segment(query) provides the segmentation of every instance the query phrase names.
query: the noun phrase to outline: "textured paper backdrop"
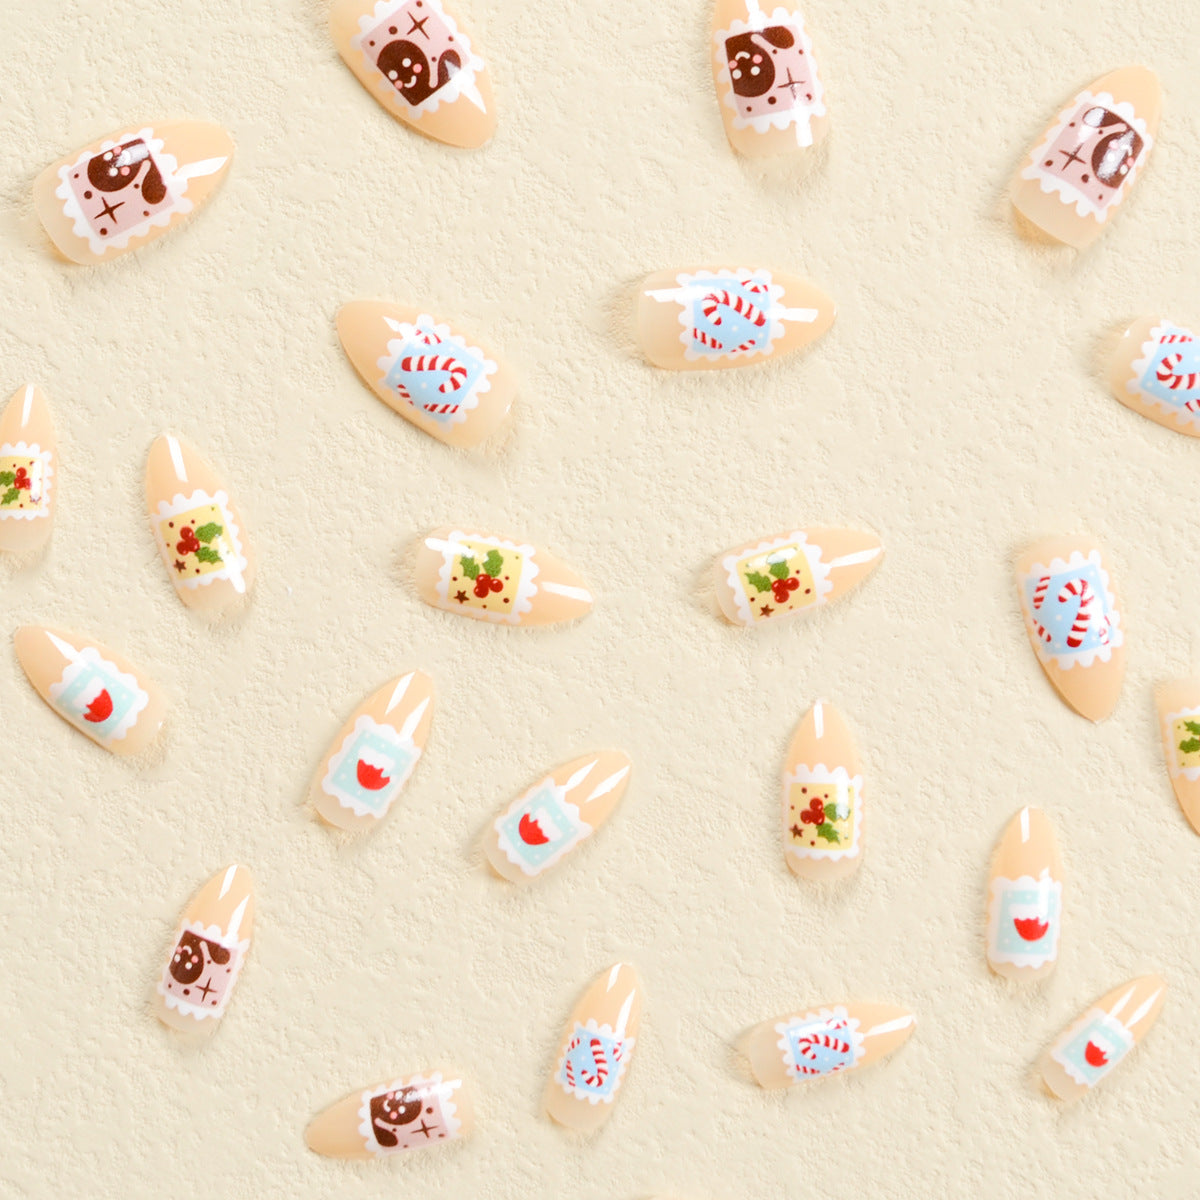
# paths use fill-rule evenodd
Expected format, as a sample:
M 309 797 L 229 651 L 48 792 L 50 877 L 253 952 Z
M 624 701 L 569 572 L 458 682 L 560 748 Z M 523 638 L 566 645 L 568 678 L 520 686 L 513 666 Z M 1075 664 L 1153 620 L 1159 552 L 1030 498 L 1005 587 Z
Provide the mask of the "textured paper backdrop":
M 1200 973 L 1195 964 L 1200 847 L 1172 799 L 1156 735 L 1152 683 L 1200 667 L 1196 444 L 1132 414 L 1107 395 L 1097 357 L 1110 334 L 1147 311 L 1200 320 L 1197 7 L 1186 0 L 808 3 L 834 130 L 812 170 L 747 164 L 728 150 L 712 90 L 707 2 L 457 0 L 457 10 L 492 64 L 501 128 L 482 153 L 432 145 L 389 118 L 335 55 L 320 0 L 8 1 L 0 14 L 1 392 L 37 380 L 51 396 L 60 434 L 59 518 L 50 549 L 32 566 L 0 565 L 2 623 L 51 622 L 93 633 L 153 671 L 173 704 L 159 754 L 136 766 L 107 756 L 57 719 L 2 653 L 0 1191 L 19 1197 L 521 1197 L 1062 1196 L 1193 1195 L 1200 1158 Z M 166 240 L 94 270 L 57 263 L 31 209 L 29 186 L 44 164 L 125 123 L 187 115 L 222 121 L 239 144 L 230 180 L 208 209 Z M 1156 67 L 1167 95 L 1160 139 L 1139 187 L 1090 253 L 1028 245 L 1015 235 L 1003 189 L 1029 143 L 1077 88 L 1126 61 Z M 838 300 L 838 324 L 810 353 L 755 369 L 696 377 L 658 373 L 638 360 L 629 323 L 635 282 L 648 270 L 718 260 L 806 273 Z M 355 296 L 417 303 L 458 322 L 519 367 L 523 390 L 508 431 L 479 454 L 453 452 L 412 429 L 361 386 L 335 340 L 333 313 Z M 1126 611 L 1130 670 L 1116 715 L 1092 728 L 1055 697 L 1027 645 L 1009 564 L 1025 541 L 1056 531 L 1091 531 L 1109 545 Z M 228 476 L 262 561 L 253 605 L 241 620 L 209 629 L 174 598 L 142 511 L 144 454 L 164 428 L 193 440 Z M 595 587 L 596 611 L 574 628 L 494 629 L 424 608 L 407 575 L 413 537 L 458 520 L 546 543 Z M 439 703 L 427 756 L 385 828 L 357 842 L 330 833 L 303 806 L 310 773 L 359 699 L 407 665 L 434 675 Z M 823 891 L 788 874 L 777 833 L 779 773 L 795 722 L 817 696 L 841 705 L 860 739 L 869 788 L 869 848 L 856 881 Z M 857 595 L 812 619 L 749 632 L 720 620 L 707 579 L 716 553 L 799 522 L 859 524 L 881 532 L 888 558 Z M 477 845 L 487 819 L 547 766 L 605 744 L 627 749 L 636 766 L 625 804 L 599 837 L 527 892 L 491 877 Z M 259 880 L 257 938 L 226 1021 L 199 1051 L 151 1018 L 147 1002 L 181 906 L 206 877 L 237 860 Z M 986 861 L 1008 816 L 1033 801 L 1056 821 L 1069 873 L 1061 963 L 1047 984 L 1022 992 L 989 975 L 981 952 Z M 375 1167 L 319 1159 L 301 1140 L 311 1114 L 367 1082 L 449 1063 L 475 1081 L 480 1121 L 471 1142 Z M 765 1094 L 747 1081 L 732 1044 L 746 1026 L 796 1005 L 861 998 L 907 1002 L 920 1018 L 915 1037 L 885 1066 L 788 1094 Z M 587 980 L 619 957 L 645 975 L 646 1015 L 635 1061 L 608 1128 L 585 1143 L 538 1114 L 562 1023 Z M 1156 967 L 1173 986 L 1160 1025 L 1096 1096 L 1069 1113 L 1038 1093 L 1030 1071 L 1045 1042 L 1107 987 Z

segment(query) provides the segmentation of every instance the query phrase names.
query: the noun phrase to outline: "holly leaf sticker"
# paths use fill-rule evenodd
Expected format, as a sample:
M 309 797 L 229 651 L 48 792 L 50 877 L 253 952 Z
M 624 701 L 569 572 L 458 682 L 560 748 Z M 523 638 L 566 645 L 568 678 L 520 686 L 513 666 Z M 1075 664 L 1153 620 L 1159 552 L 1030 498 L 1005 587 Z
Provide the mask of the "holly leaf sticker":
M 222 560 L 220 553 L 211 547 L 202 545 L 196 552 L 196 557 L 202 562 L 216 564 L 220 564 Z
M 20 495 L 20 489 L 11 486 L 0 499 L 0 505 L 9 505 L 18 499 Z
M 1179 746 L 1179 750 L 1186 755 L 1200 750 L 1200 738 L 1191 738 L 1180 741 Z
M 748 572 L 746 576 L 747 581 L 760 593 L 771 590 L 772 583 L 771 579 L 767 576 L 757 572 Z
M 197 528 L 196 533 L 196 539 L 202 543 L 210 542 L 215 538 L 223 533 L 223 527 L 215 522 L 211 522 Z
M 834 826 L 826 822 L 819 825 L 816 831 L 817 836 L 833 844 L 840 844 L 840 837 Z
M 480 569 L 479 565 L 471 553 L 465 552 L 460 555 L 460 568 L 464 576 L 469 579 L 473 580 L 477 578 Z
M 0 471 L 0 485 L 7 487 L 11 486 L 15 481 L 15 473 L 11 471 Z
M 1200 722 L 1193 721 L 1185 719 L 1183 722 L 1184 728 L 1194 735 L 1200 736 Z M 0 483 L 5 482 L 2 475 L 0 475 Z
M 485 559 L 484 566 L 485 573 L 494 578 L 498 576 L 503 567 L 503 557 L 497 550 L 493 549 L 488 552 Z
M 789 567 L 787 561 L 779 561 L 770 564 L 769 569 L 771 575 L 776 579 L 786 579 L 790 573 Z

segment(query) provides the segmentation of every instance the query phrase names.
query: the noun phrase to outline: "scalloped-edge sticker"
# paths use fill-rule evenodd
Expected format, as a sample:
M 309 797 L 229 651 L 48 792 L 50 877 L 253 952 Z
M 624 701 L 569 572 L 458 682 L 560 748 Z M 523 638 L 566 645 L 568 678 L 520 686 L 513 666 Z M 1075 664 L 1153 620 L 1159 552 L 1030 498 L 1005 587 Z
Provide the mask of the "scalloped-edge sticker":
M 1183 777 L 1193 782 L 1200 779 L 1200 707 L 1185 707 L 1164 717 L 1164 739 L 1172 749 L 1168 764 L 1169 771 L 1173 777 Z
M 191 589 L 210 585 L 219 580 L 228 581 L 239 594 L 246 590 L 244 575 L 249 565 L 240 540 L 240 531 L 230 513 L 228 496 L 222 489 L 213 494 L 197 489 L 188 496 L 176 493 L 170 501 L 160 501 L 156 511 L 155 531 L 164 559 L 172 569 L 172 580 L 179 586 Z
M 0 520 L 31 520 L 49 517 L 53 471 L 51 451 L 41 449 L 38 443 L 17 442 L 0 444 Z
M 116 665 L 106 659 L 92 646 L 77 650 L 56 638 L 60 651 L 72 658 L 59 681 L 49 687 L 49 696 L 52 704 L 73 724 L 91 737 L 106 745 L 125 737 L 149 702 L 149 697 L 132 674 L 120 671 Z
M 1088 669 L 1095 661 L 1109 662 L 1113 650 L 1124 644 L 1121 620 L 1099 550 L 1092 550 L 1086 557 L 1074 550 L 1068 563 L 1056 556 L 1048 566 L 1036 562 L 1023 576 L 1020 592 L 1024 612 L 1040 659 L 1054 662 L 1065 671 L 1077 665 Z
M 801 608 L 819 606 L 833 589 L 829 565 L 823 561 L 821 548 L 809 542 L 805 531 L 799 530 L 785 536 L 764 541 L 750 550 L 731 554 L 722 559 L 722 567 L 737 607 L 738 618 L 747 625 Z M 755 611 L 753 602 L 768 592 L 770 612 Z
M 1067 1031 L 1051 1051 L 1051 1056 L 1077 1084 L 1092 1088 L 1109 1073 L 1134 1045 L 1133 1036 L 1124 1025 L 1099 1008 L 1090 1010 Z
M 1062 882 L 1052 879 L 1047 868 L 1037 879 L 1027 875 L 1013 879 L 998 876 L 992 880 L 988 932 L 988 953 L 992 961 L 1012 964 L 1019 967 L 1038 968 L 1056 960 L 1061 922 Z
M 452 1093 L 463 1085 L 461 1080 L 445 1081 L 439 1071 L 426 1075 L 418 1074 L 396 1080 L 380 1088 L 364 1091 L 361 1096 L 358 1131 L 367 1151 L 380 1158 L 405 1151 L 455 1139 L 462 1127 Z
M 521 617 L 531 611 L 533 599 L 538 589 L 534 582 L 540 570 L 534 560 L 535 547 L 485 535 L 455 530 L 444 540 L 426 539 L 426 546 L 438 550 L 442 556 L 436 591 L 440 607 L 450 611 L 469 610 L 467 614 L 496 622 L 519 624 Z
M 780 1035 L 777 1046 L 788 1074 L 793 1081 L 843 1072 L 854 1067 L 865 1053 L 864 1036 L 860 1031 L 858 1018 L 850 1016 L 845 1006 L 837 1006 L 831 1010 L 823 1008 L 817 1013 L 807 1013 L 804 1017 L 778 1023 L 774 1031 Z
M 594 832 L 593 827 L 583 820 L 578 807 L 566 799 L 567 793 L 595 766 L 594 762 L 584 767 L 565 786 L 557 784 L 548 776 L 517 799 L 494 823 L 498 844 L 510 862 L 532 878 L 547 869 Z
M 228 932 L 215 925 L 206 926 L 200 922 L 182 922 L 173 950 L 156 988 L 167 1008 L 200 1021 L 220 1018 L 224 1013 L 250 944 L 249 938 L 238 940 L 237 931 L 241 912 L 239 908 Z
M 412 736 L 429 704 L 426 699 L 409 716 L 401 731 L 366 714 L 360 715 L 338 751 L 330 760 L 322 784 L 323 791 L 336 798 L 341 806 L 350 809 L 357 816 L 383 817 L 410 777 L 421 755 Z
M 600 1025 L 590 1017 L 586 1024 L 576 1022 L 555 1074 L 555 1078 L 565 1093 L 594 1106 L 601 1102 L 608 1104 L 612 1103 L 636 1041 L 634 1037 L 618 1038 L 608 1023 Z
M 1151 330 L 1148 339 L 1141 345 L 1141 356 L 1132 363 L 1132 378 L 1126 381 L 1125 389 L 1174 417 L 1180 425 L 1200 425 L 1200 345 L 1191 331 L 1163 319 Z
M 784 778 L 784 807 L 790 823 L 785 852 L 796 857 L 835 861 L 856 856 L 860 848 L 863 820 L 862 794 L 863 780 L 861 775 L 850 776 L 845 767 L 831 769 L 818 762 L 815 766 L 799 765 Z

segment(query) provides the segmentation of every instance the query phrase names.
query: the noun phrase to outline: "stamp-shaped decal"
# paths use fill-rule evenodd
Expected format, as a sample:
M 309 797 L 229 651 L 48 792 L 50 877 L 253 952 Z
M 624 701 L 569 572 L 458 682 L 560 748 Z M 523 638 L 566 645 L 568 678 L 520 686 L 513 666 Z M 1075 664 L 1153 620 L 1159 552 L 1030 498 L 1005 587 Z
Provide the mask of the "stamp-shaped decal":
M 149 696 L 140 686 L 133 675 L 121 671 L 91 646 L 77 652 L 58 682 L 49 686 L 50 701 L 68 720 L 90 736 L 105 744 L 122 739 L 135 724 L 139 715 L 149 703 Z
M 579 808 L 565 798 L 566 789 L 547 778 L 518 799 L 495 823 L 499 845 L 509 860 L 529 876 L 540 874 L 593 832 L 592 827 L 582 820 Z
M 1006 962 L 1020 967 L 1037 968 L 1056 960 L 1061 923 L 1062 883 L 1051 878 L 1048 869 L 1037 880 L 1028 875 L 1013 879 L 998 877 L 992 880 L 988 934 L 990 958 L 995 962 Z
M 1200 707 L 1190 707 L 1165 715 L 1166 739 L 1171 749 L 1168 764 L 1172 776 L 1182 776 L 1193 782 L 1200 779 Z
M 359 716 L 339 751 L 330 760 L 321 788 L 359 816 L 383 817 L 413 772 L 421 753 L 411 736 L 364 714 Z M 418 721 L 423 710 L 416 715 Z
M 1182 425 L 1200 424 L 1200 345 L 1191 331 L 1164 321 L 1152 329 L 1149 337 L 1141 346 L 1141 357 L 1133 363 L 1133 377 L 1126 382 L 1126 389 L 1174 416 Z
M 823 563 L 821 548 L 809 543 L 803 530 L 786 537 L 762 543 L 747 554 L 727 556 L 722 562 L 741 620 L 747 625 L 822 603 L 833 587 L 828 566 Z
M 1089 1088 L 1095 1086 L 1128 1052 L 1134 1044 L 1133 1037 L 1121 1023 L 1101 1010 L 1093 1009 L 1088 1012 L 1064 1037 L 1052 1051 L 1052 1058 L 1059 1063 L 1074 1081 Z
M 366 1149 L 376 1156 L 382 1157 L 455 1139 L 461 1127 L 452 1093 L 460 1086 L 460 1081 L 447 1082 L 436 1071 L 428 1077 L 417 1075 L 391 1083 L 384 1088 L 362 1093 L 359 1115 L 359 1131 Z
M 859 850 L 862 828 L 862 776 L 851 777 L 843 766 L 830 770 L 821 763 L 813 767 L 801 765 L 788 775 L 784 783 L 787 814 L 786 852 L 804 858 L 839 860 L 856 855 Z
M 184 922 L 177 937 L 175 949 L 165 968 L 157 989 L 168 1007 L 199 1020 L 220 1018 L 223 1014 L 250 944 L 249 940 L 227 935 L 217 926 L 206 926 L 197 922 Z
M 1113 650 L 1124 643 L 1120 620 L 1099 551 L 1092 550 L 1086 558 L 1078 551 L 1073 552 L 1069 563 L 1055 557 L 1049 565 L 1034 564 L 1022 580 L 1021 595 L 1026 617 L 1035 635 L 1038 656 L 1068 670 L 1077 664 L 1086 669 L 1096 661 L 1109 662 Z
M 438 580 L 437 591 L 441 607 L 452 610 L 472 610 L 469 615 L 517 624 L 522 616 L 530 611 L 537 588 L 534 582 L 539 570 L 533 560 L 534 546 L 516 544 L 492 537 L 453 532 L 439 548 L 444 559 Z
M 240 541 L 239 531 L 230 514 L 226 492 L 220 491 L 213 495 L 199 489 L 189 496 L 175 495 L 171 502 L 162 501 L 158 505 L 155 523 L 156 532 L 165 561 L 171 566 L 173 579 L 177 586 L 195 589 L 220 580 L 228 580 L 239 593 L 245 590 L 244 574 L 249 565 Z
M 851 1018 L 844 1007 L 838 1006 L 831 1010 L 821 1009 L 819 1013 L 808 1013 L 804 1017 L 777 1024 L 774 1029 L 780 1036 L 777 1044 L 789 1076 L 795 1080 L 838 1073 L 853 1068 L 864 1053 L 864 1041 L 857 1018 Z
M 22 442 L 0 444 L 0 519 L 30 520 L 49 517 L 51 483 L 53 472 L 51 451 L 42 451 L 37 443 Z
M 576 1023 L 555 1075 L 564 1092 L 591 1104 L 612 1103 L 636 1039 L 616 1037 L 608 1024 L 598 1025 L 593 1018 L 585 1024 Z

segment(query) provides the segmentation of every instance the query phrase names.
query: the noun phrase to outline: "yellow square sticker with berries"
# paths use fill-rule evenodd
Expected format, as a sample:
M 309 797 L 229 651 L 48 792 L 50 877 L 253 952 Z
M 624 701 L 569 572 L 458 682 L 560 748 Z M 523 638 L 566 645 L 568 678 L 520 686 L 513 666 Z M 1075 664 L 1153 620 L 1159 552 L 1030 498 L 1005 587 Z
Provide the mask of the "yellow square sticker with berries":
M 448 606 L 469 608 L 496 615 L 505 616 L 517 611 L 516 601 L 520 591 L 526 556 L 516 549 L 467 538 L 456 540 L 446 595 Z
M 793 543 L 762 552 L 757 552 L 739 560 L 736 567 L 737 576 L 755 620 L 761 620 L 807 607 L 818 602 L 820 597 L 808 556 L 801 545 Z
M 46 455 L 39 453 L 36 447 L 29 447 L 29 453 L 7 446 L 0 448 L 0 518 L 19 515 L 29 518 L 45 514 L 49 507 L 49 473 Z
M 237 584 L 249 564 L 243 554 L 238 531 L 228 508 L 224 491 L 213 495 L 198 490 L 189 497 L 175 496 L 173 503 L 160 502 L 156 526 L 162 552 L 177 585 L 196 589 L 224 578 Z
M 1182 772 L 1200 772 L 1200 712 L 1179 714 L 1172 722 L 1172 739 L 1177 769 Z
M 821 767 L 814 769 L 802 767 L 795 771 L 786 783 L 786 848 L 789 853 L 812 858 L 839 858 L 857 854 L 861 829 L 861 776 L 850 777 L 843 767 L 831 772 Z

